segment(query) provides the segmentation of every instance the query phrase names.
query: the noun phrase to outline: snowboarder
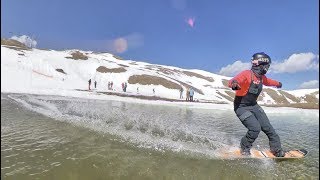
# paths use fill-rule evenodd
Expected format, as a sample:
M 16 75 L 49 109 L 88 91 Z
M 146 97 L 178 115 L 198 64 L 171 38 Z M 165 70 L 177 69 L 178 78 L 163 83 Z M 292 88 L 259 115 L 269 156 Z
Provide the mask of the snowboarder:
M 282 83 L 275 80 L 270 79 L 265 76 L 269 68 L 271 63 L 271 59 L 268 55 L 263 52 L 255 53 L 250 60 L 252 65 L 251 70 L 246 70 L 241 72 L 236 76 L 230 80 L 229 79 L 228 85 L 231 89 L 236 91 L 236 95 L 234 99 L 234 110 L 237 116 L 241 122 L 248 130 L 245 136 L 241 138 L 240 147 L 240 151 L 242 155 L 250 155 L 250 149 L 253 143 L 258 136 L 261 130 L 268 136 L 269 141 L 270 149 L 273 154 L 278 157 L 283 157 L 285 154 L 281 147 L 280 139 L 278 135 L 275 131 L 263 109 L 257 104 L 257 99 L 262 90 L 262 85 L 270 86 L 274 86 L 278 88 L 282 88 Z

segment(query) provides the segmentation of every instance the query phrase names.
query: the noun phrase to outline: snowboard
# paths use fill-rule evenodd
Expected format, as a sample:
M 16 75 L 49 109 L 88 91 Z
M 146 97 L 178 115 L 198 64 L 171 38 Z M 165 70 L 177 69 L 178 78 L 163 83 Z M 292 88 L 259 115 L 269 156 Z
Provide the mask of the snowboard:
M 286 151 L 284 157 L 277 157 L 272 154 L 270 150 L 262 150 L 252 149 L 250 150 L 251 154 L 252 155 L 248 156 L 241 155 L 239 147 L 235 149 L 227 150 L 221 150 L 220 153 L 219 153 L 222 158 L 227 158 L 225 159 L 232 158 L 262 158 L 281 159 L 295 159 L 304 158 L 308 153 L 309 152 L 305 149 L 298 149 Z

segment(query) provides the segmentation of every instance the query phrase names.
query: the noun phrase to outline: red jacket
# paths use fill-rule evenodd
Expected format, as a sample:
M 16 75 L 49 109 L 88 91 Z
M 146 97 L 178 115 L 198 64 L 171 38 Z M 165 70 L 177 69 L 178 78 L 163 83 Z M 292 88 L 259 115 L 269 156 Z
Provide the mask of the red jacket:
M 228 85 L 231 89 L 231 84 L 233 80 L 236 80 L 239 84 L 241 88 L 240 90 L 236 90 L 236 96 L 244 96 L 247 94 L 249 87 L 251 83 L 251 72 L 253 75 L 253 81 L 260 81 L 258 77 L 256 77 L 254 73 L 250 70 L 246 70 L 239 73 L 239 74 L 230 80 L 229 79 Z M 262 77 L 262 81 L 263 85 L 270 86 L 278 86 L 279 84 L 279 82 L 275 80 L 268 78 L 264 75 Z

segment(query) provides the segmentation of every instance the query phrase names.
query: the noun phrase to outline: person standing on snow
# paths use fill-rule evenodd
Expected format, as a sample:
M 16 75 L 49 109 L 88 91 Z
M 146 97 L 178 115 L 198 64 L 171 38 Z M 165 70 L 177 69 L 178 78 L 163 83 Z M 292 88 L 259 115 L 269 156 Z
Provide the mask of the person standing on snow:
M 96 88 L 97 83 L 95 79 L 94 86 Z
M 191 87 L 189 91 L 190 97 L 190 102 L 193 102 L 194 91 L 192 87 Z
M 126 92 L 127 87 L 127 83 L 125 81 L 124 86 L 124 92 Z
M 190 88 L 187 88 L 186 93 L 186 101 L 189 101 L 190 97 Z
M 243 124 L 248 130 L 245 136 L 241 140 L 240 145 L 241 149 L 240 151 L 242 155 L 250 155 L 250 149 L 253 143 L 258 136 L 261 130 L 268 136 L 270 148 L 271 152 L 277 157 L 283 157 L 285 154 L 281 147 L 280 139 L 278 135 L 275 131 L 263 109 L 257 104 L 257 99 L 262 90 L 262 85 L 270 86 L 274 86 L 278 88 L 282 88 L 282 83 L 275 80 L 270 79 L 265 76 L 269 68 L 271 63 L 271 59 L 268 55 L 263 52 L 253 54 L 251 60 L 252 66 L 251 70 L 246 70 L 241 72 L 229 81 L 228 86 L 237 92 L 234 99 L 234 110 L 237 116 Z
M 89 88 L 87 89 L 91 90 L 90 86 L 91 88 L 91 80 L 90 78 L 88 82 L 89 84 Z
M 181 86 L 180 91 L 180 99 L 183 99 L 183 88 Z

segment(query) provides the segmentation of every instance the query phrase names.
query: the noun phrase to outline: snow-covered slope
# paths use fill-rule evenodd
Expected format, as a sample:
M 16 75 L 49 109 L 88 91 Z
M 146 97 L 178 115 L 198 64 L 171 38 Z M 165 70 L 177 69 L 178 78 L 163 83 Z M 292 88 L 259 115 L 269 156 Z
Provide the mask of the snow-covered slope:
M 156 96 L 173 99 L 179 99 L 179 90 L 181 86 L 184 90 L 184 98 L 187 87 L 192 87 L 195 91 L 194 99 L 197 101 L 232 104 L 234 93 L 230 88 L 226 87 L 226 83 L 231 77 L 222 76 L 201 70 L 189 69 L 185 69 L 169 66 L 152 64 L 130 60 L 123 60 L 109 53 L 97 53 L 89 51 L 73 50 L 60 51 L 50 50 L 31 49 L 27 50 L 3 45 L 1 47 L 1 92 L 34 93 L 41 93 L 61 95 L 61 92 L 70 91 L 75 93 L 80 90 L 88 90 L 88 80 L 92 78 L 92 89 L 94 81 L 97 81 L 97 87 L 94 91 L 107 92 L 117 92 L 126 94 L 152 96 Z M 260 104 L 281 104 L 304 103 L 319 103 L 319 89 L 313 89 L 288 91 L 265 87 L 259 100 Z M 128 82 L 127 92 L 122 92 L 121 83 Z M 113 90 L 108 90 L 108 82 L 113 81 Z M 77 56 L 72 56 L 76 52 L 82 56 L 82 59 L 77 59 Z

